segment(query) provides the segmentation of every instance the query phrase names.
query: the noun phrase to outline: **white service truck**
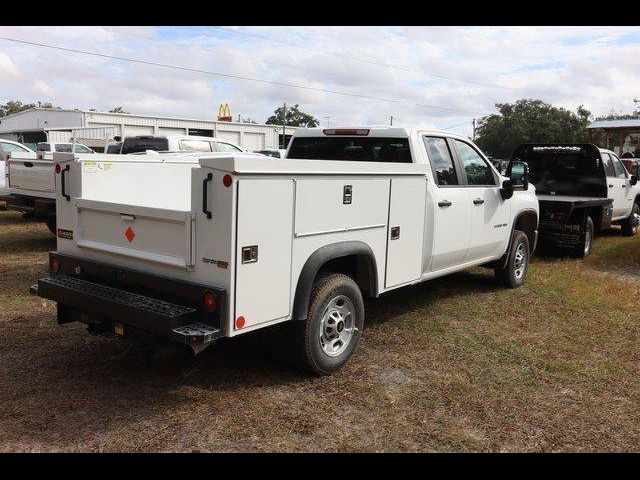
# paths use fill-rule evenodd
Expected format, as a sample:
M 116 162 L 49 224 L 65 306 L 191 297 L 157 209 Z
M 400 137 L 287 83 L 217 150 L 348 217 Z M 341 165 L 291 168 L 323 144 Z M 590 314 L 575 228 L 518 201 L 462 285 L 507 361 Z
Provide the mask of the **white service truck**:
M 144 332 L 186 343 L 197 353 L 221 337 L 231 337 L 286 321 L 302 364 L 314 374 L 328 374 L 343 366 L 357 346 L 365 320 L 363 295 L 376 297 L 389 291 L 479 265 L 493 268 L 500 283 L 513 288 L 523 284 L 537 237 L 538 205 L 533 186 L 527 184 L 526 163 L 512 162 L 512 178 L 502 177 L 470 140 L 447 133 L 400 128 L 297 129 L 288 148 L 288 158 L 274 163 L 241 154 L 226 157 L 202 156 L 188 163 L 173 154 L 147 155 L 124 161 L 125 156 L 55 154 L 58 229 L 57 251 L 50 254 L 50 275 L 31 287 L 32 293 L 57 302 L 57 319 L 60 324 L 77 321 L 88 324 L 91 333 L 126 335 Z

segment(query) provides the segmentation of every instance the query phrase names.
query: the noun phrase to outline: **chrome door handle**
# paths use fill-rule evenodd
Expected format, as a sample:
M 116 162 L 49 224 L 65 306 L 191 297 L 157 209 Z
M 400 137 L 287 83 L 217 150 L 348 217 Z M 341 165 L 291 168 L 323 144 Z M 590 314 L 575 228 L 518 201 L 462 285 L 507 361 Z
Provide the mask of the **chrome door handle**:
M 480 205 L 484 203 L 485 201 L 483 199 L 477 198 L 473 200 L 474 205 Z
M 452 205 L 452 202 L 448 201 L 449 200 L 446 200 L 438 202 L 438 206 L 441 207 L 448 207 Z

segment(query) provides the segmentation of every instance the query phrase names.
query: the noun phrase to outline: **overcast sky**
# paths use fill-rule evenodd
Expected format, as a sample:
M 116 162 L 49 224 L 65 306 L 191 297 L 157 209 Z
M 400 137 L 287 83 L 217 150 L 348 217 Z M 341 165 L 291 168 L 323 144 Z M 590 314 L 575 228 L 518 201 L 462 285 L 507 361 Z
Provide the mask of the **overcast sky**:
M 472 118 L 496 111 L 493 104 L 523 98 L 538 98 L 573 110 L 582 103 L 597 116 L 611 111 L 632 112 L 635 98 L 640 98 L 640 27 L 136 27 L 0 27 L 0 36 L 92 52 L 274 82 L 265 83 L 192 72 L 13 43 L 0 39 L 0 102 L 16 99 L 26 102 L 49 101 L 60 107 L 107 110 L 119 105 L 132 113 L 215 119 L 220 102 L 229 103 L 235 120 L 240 113 L 262 123 L 282 102 L 299 103 L 301 108 L 317 117 L 322 125 L 387 124 L 392 114 L 396 123 L 442 128 L 470 135 Z M 319 90 L 348 93 L 356 96 L 327 93 Z

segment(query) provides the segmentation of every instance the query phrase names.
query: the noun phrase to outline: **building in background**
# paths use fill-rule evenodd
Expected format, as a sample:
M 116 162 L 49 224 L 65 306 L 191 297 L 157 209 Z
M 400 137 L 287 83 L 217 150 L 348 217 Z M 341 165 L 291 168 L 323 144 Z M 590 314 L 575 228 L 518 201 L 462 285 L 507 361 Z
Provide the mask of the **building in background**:
M 282 148 L 283 126 L 168 117 L 76 110 L 34 108 L 0 118 L 0 137 L 20 142 L 34 149 L 37 142 L 69 142 L 73 140 L 84 144 L 99 152 L 103 152 L 106 141 L 119 137 L 138 135 L 193 135 L 212 136 L 228 140 L 250 150 Z M 291 136 L 297 127 L 285 127 L 284 132 L 287 141 Z
M 596 135 L 599 137 L 597 142 L 599 147 L 608 149 L 613 151 L 619 156 L 627 156 L 640 157 L 640 119 L 631 119 L 627 120 L 597 120 L 593 122 L 587 127 L 590 141 L 594 141 Z

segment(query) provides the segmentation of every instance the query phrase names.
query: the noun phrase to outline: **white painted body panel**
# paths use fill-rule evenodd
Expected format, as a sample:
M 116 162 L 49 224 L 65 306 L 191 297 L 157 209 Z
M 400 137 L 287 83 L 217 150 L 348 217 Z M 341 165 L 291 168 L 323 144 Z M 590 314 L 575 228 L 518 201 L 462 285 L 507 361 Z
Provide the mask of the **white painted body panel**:
M 436 203 L 448 195 L 452 200 L 455 191 L 435 186 L 419 131 L 405 131 L 411 142 L 414 164 L 285 159 L 275 162 L 244 155 L 231 156 L 166 154 L 133 156 L 56 154 L 55 161 L 71 168 L 67 174 L 68 201 L 60 197 L 60 175 L 56 175 L 58 228 L 74 231 L 74 239 L 58 238 L 58 252 L 223 289 L 225 293 L 222 334 L 232 336 L 291 319 L 295 292 L 302 269 L 310 256 L 321 247 L 344 241 L 363 242 L 373 253 L 378 289 L 374 295 L 500 258 L 506 252 L 514 217 L 525 209 L 539 212 L 534 190 L 517 191 L 509 201 L 502 200 L 494 190 L 456 189 L 460 210 L 439 209 Z M 242 247 L 258 245 L 258 262 L 242 263 Z M 213 178 L 207 185 L 208 205 L 203 206 L 203 180 L 211 173 Z M 344 185 L 352 186 L 352 203 L 343 202 Z M 470 198 L 484 195 L 485 205 L 474 209 Z M 390 241 L 391 227 L 400 226 L 400 238 Z M 240 315 L 246 319 L 245 327 L 237 330 L 234 321 Z M 132 242 L 123 235 L 129 225 L 136 231 Z M 230 187 L 222 183 L 226 174 L 233 178 Z M 203 212 L 204 206 L 213 213 L 210 220 Z M 492 228 L 499 222 L 507 224 L 504 228 Z M 404 129 L 394 129 L 400 137 Z

